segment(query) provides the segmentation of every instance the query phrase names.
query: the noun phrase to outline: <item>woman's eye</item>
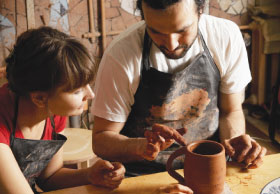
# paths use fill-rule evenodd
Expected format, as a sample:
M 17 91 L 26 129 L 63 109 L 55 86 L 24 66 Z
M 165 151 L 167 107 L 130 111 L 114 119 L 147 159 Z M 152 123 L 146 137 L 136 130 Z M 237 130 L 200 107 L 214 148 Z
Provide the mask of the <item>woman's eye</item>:
M 83 90 L 81 89 L 77 89 L 79 90 L 75 90 L 74 93 L 74 94 L 78 94 Z

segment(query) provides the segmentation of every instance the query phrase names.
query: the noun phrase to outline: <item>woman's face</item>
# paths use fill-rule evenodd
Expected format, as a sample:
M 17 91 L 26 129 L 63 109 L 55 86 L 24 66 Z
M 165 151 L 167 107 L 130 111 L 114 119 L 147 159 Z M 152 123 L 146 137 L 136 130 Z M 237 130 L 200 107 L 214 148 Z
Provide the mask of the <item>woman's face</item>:
M 56 115 L 65 116 L 71 116 L 78 115 L 82 114 L 84 106 L 88 99 L 90 99 L 94 98 L 94 94 L 89 84 L 86 85 L 86 86 L 70 91 L 67 92 L 63 91 L 63 87 L 57 89 L 57 90 L 54 95 L 50 96 L 48 99 L 48 108 L 51 113 Z

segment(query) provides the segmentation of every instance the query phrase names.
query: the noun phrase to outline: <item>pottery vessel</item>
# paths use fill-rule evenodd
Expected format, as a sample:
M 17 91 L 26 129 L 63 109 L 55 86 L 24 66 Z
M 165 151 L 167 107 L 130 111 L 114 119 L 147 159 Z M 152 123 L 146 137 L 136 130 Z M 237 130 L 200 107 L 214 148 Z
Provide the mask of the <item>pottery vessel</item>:
M 189 144 L 180 148 L 171 154 L 167 162 L 166 168 L 169 174 L 174 178 L 179 181 L 179 183 L 183 184 L 189 187 L 193 190 L 195 194 L 219 194 L 223 193 L 224 186 L 225 182 L 226 172 L 226 165 L 225 150 L 222 144 L 214 141 L 206 140 L 199 140 L 201 141 L 196 141 Z M 184 168 L 184 178 L 179 174 L 172 168 L 172 164 L 173 160 L 181 155 L 185 155 Z

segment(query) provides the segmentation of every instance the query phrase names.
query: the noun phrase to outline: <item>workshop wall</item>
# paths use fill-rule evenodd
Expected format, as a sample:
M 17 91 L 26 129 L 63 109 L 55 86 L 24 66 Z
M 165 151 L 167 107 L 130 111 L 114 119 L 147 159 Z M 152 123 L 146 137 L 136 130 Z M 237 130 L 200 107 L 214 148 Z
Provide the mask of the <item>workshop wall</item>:
M 4 66 L 4 59 L 8 54 L 17 36 L 32 26 L 37 27 L 44 25 L 51 26 L 81 39 L 84 44 L 88 47 L 97 61 L 101 58 L 103 51 L 102 44 L 106 46 L 122 31 L 131 25 L 141 20 L 139 14 L 135 9 L 135 0 L 92 0 L 92 12 L 89 8 L 90 2 L 87 0 L 6 0 L 0 0 L 0 66 Z M 254 4 L 254 0 L 211 0 L 207 2 L 206 12 L 212 15 L 229 19 L 240 25 L 244 25 L 249 23 L 247 8 L 248 4 Z M 93 15 L 92 21 L 88 19 L 91 12 Z M 90 23 L 93 23 L 93 29 L 90 28 Z

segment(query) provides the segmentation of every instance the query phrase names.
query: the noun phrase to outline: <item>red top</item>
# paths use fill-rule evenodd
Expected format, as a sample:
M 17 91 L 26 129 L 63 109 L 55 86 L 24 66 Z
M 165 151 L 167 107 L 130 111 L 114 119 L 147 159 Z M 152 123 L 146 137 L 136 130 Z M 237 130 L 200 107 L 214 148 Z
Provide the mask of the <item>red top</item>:
M 7 83 L 0 88 L 0 143 L 4 143 L 5 144 L 10 145 L 10 136 L 12 128 L 12 124 L 14 116 L 14 105 L 15 105 L 13 96 L 11 95 L 10 94 Z M 54 116 L 54 121 L 57 134 L 58 133 L 64 130 L 64 129 L 66 125 L 66 117 L 58 116 Z M 44 134 L 43 134 L 41 139 L 44 140 L 51 140 L 52 138 L 52 131 L 53 131 L 50 119 L 49 118 L 46 120 L 46 124 Z M 22 132 L 17 128 L 15 133 L 15 137 L 18 138 L 24 138 Z

